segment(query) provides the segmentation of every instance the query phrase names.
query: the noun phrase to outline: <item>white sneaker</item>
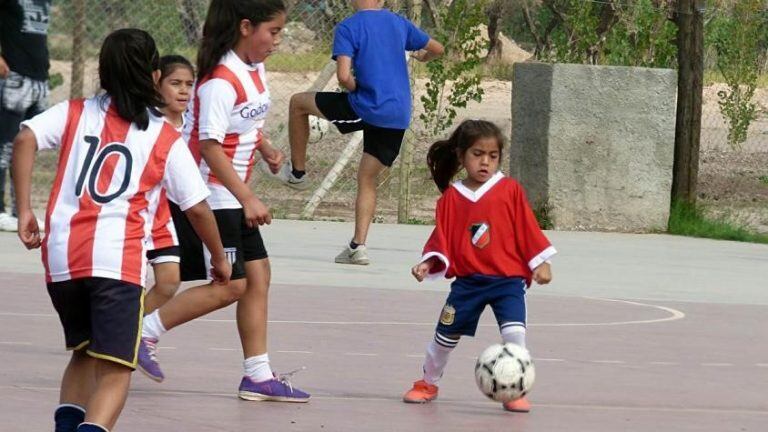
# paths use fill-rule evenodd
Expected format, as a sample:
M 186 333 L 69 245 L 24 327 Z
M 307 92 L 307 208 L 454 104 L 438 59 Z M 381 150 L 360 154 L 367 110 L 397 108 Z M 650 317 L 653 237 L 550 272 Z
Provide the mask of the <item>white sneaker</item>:
M 311 186 L 307 179 L 306 175 L 300 178 L 295 177 L 292 172 L 292 165 L 290 161 L 283 164 L 277 174 L 272 173 L 267 163 L 263 159 L 258 162 L 259 169 L 266 174 L 276 179 L 285 185 L 297 190 L 306 190 Z
M 335 261 L 337 263 L 345 264 L 366 265 L 370 263 L 365 245 L 358 245 L 358 248 L 352 249 L 348 246 L 345 247 L 343 251 L 336 256 Z
M 13 232 L 17 232 L 18 228 L 18 222 L 17 218 L 7 213 L 0 213 L 0 231 Z

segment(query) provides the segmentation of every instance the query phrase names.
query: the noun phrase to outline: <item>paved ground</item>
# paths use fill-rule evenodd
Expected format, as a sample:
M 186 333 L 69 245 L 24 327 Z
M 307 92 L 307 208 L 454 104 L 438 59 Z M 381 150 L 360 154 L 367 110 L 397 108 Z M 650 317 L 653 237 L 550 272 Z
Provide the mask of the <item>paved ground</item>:
M 447 291 L 447 282 L 417 284 L 408 274 L 430 227 L 374 225 L 371 240 L 373 265 L 366 268 L 339 266 L 330 262 L 351 231 L 349 224 L 278 221 L 264 232 L 275 268 L 271 302 L 270 357 L 281 372 L 306 365 L 293 381 L 314 396 L 308 405 L 243 402 L 233 396 L 239 381 L 241 355 L 231 309 L 220 311 L 168 333 L 160 355 L 169 378 L 161 385 L 136 374 L 127 406 L 116 429 L 121 431 L 148 430 L 220 431 L 261 430 L 287 431 L 448 431 L 510 430 L 521 431 L 765 431 L 768 424 L 768 246 L 662 236 L 552 232 L 548 234 L 561 253 L 555 258 L 553 285 L 530 291 L 530 347 L 537 364 L 537 381 L 531 396 L 535 410 L 529 414 L 509 414 L 480 394 L 473 383 L 473 357 L 499 337 L 489 312 L 474 339 L 465 338 L 454 353 L 441 386 L 441 399 L 427 406 L 401 404 L 400 397 L 419 374 L 422 355 Z M 19 423 L 31 430 L 50 430 L 60 376 L 66 359 L 60 327 L 43 287 L 39 254 L 23 250 L 12 234 L 0 234 L 0 431 L 16 431 Z

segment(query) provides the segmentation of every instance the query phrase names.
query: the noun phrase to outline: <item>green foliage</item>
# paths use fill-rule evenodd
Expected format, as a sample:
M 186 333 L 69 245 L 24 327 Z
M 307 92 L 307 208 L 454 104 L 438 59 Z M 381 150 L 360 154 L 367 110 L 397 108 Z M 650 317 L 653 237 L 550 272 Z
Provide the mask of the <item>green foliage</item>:
M 532 208 L 538 224 L 542 230 L 549 230 L 554 229 L 554 223 L 551 216 L 551 212 L 552 208 L 551 205 L 545 203 Z
M 760 182 L 766 185 L 768 185 L 768 175 L 763 175 L 758 178 Z
M 428 80 L 426 87 L 426 94 L 420 98 L 425 111 L 420 116 L 428 133 L 435 135 L 439 135 L 452 124 L 456 116 L 456 108 L 464 108 L 471 99 L 478 102 L 482 101 L 483 91 L 480 85 L 481 77 L 478 67 L 481 62 L 481 52 L 488 47 L 486 41 L 481 40 L 479 26 L 485 19 L 484 10 L 485 0 L 473 2 L 469 0 L 454 0 L 451 6 L 440 11 L 442 27 L 434 31 L 434 37 L 445 45 L 445 55 L 426 64 Z
M 768 235 L 761 234 L 752 232 L 740 226 L 737 226 L 723 219 L 715 220 L 709 219 L 705 216 L 701 207 L 683 202 L 677 202 L 672 205 L 669 219 L 668 232 L 672 234 L 713 239 L 760 243 L 768 243 Z
M 753 100 L 760 69 L 759 60 L 760 56 L 759 37 L 760 31 L 766 32 L 766 17 L 762 10 L 762 0 L 740 0 L 734 4 L 733 9 L 730 13 L 717 16 L 711 21 L 707 29 L 707 38 L 717 52 L 716 67 L 723 77 L 729 89 L 718 91 L 720 109 L 729 126 L 728 140 L 731 147 L 738 148 L 746 141 L 749 127 L 752 121 L 757 118 L 758 106 Z
M 64 79 L 61 73 L 54 73 L 49 76 L 48 85 L 49 83 L 49 88 L 52 90 L 58 87 L 64 83 Z
M 579 0 L 547 0 L 531 9 L 534 22 L 529 30 L 537 44 L 536 54 L 539 60 L 553 62 L 598 64 L 653 67 L 671 67 L 675 65 L 676 49 L 676 26 L 668 20 L 665 11 L 658 8 L 652 0 L 641 0 L 590 2 Z

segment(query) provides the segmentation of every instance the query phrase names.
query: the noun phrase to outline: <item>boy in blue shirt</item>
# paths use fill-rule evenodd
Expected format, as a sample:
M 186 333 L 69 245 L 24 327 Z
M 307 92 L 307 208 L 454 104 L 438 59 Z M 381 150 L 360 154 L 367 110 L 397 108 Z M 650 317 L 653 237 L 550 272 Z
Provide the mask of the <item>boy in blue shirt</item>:
M 283 183 L 293 188 L 303 190 L 310 186 L 305 177 L 306 152 L 309 133 L 309 115 L 326 118 L 344 134 L 360 130 L 364 133 L 363 152 L 358 171 L 358 187 L 355 211 L 355 233 L 351 241 L 335 259 L 337 263 L 368 265 L 369 261 L 365 245 L 368 230 L 375 211 L 376 199 L 376 178 L 385 168 L 391 166 L 399 153 L 405 130 L 409 127 L 412 109 L 410 87 L 405 51 L 415 51 L 411 57 L 424 62 L 443 55 L 443 46 L 405 18 L 381 8 L 381 0 L 351 0 L 356 13 L 338 24 L 335 30 L 332 58 L 337 61 L 337 79 L 348 92 L 309 92 L 293 94 L 289 109 L 289 138 L 291 150 L 291 162 L 283 165 L 277 175 Z

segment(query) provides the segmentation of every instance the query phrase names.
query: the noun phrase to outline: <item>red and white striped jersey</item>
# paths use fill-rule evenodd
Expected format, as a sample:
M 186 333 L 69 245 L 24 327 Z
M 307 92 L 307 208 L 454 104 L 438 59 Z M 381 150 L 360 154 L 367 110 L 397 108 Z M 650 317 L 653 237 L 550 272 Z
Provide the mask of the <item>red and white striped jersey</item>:
M 151 251 L 179 245 L 178 238 L 172 218 L 166 192 L 161 188 L 153 194 L 150 199 L 149 212 L 153 216 L 150 236 L 147 240 L 147 249 Z M 174 126 L 177 131 L 181 132 L 183 125 L 178 127 Z
M 162 187 L 167 191 L 168 197 L 185 210 L 205 199 L 209 193 L 199 174 L 194 159 L 177 131 L 161 117 L 151 113 L 148 129 L 143 131 L 119 116 L 107 97 L 98 96 L 93 98 L 65 101 L 21 124 L 32 130 L 36 137 L 38 149 L 60 148 L 59 160 L 47 207 L 42 255 L 47 281 L 54 282 L 87 277 L 102 277 L 144 285 L 146 269 L 145 248 L 152 220 L 148 205 L 152 194 Z
M 196 160 L 199 164 L 200 170 L 211 192 L 208 202 L 212 209 L 241 208 L 240 204 L 235 197 L 215 176 L 200 155 L 200 141 L 211 139 L 220 143 L 238 175 L 243 181 L 247 182 L 255 161 L 255 152 L 261 141 L 264 122 L 270 106 L 270 94 L 266 84 L 264 64 L 247 65 L 234 52 L 228 51 L 209 75 L 197 83 L 187 112 L 188 116 L 185 126 L 184 135 Z

